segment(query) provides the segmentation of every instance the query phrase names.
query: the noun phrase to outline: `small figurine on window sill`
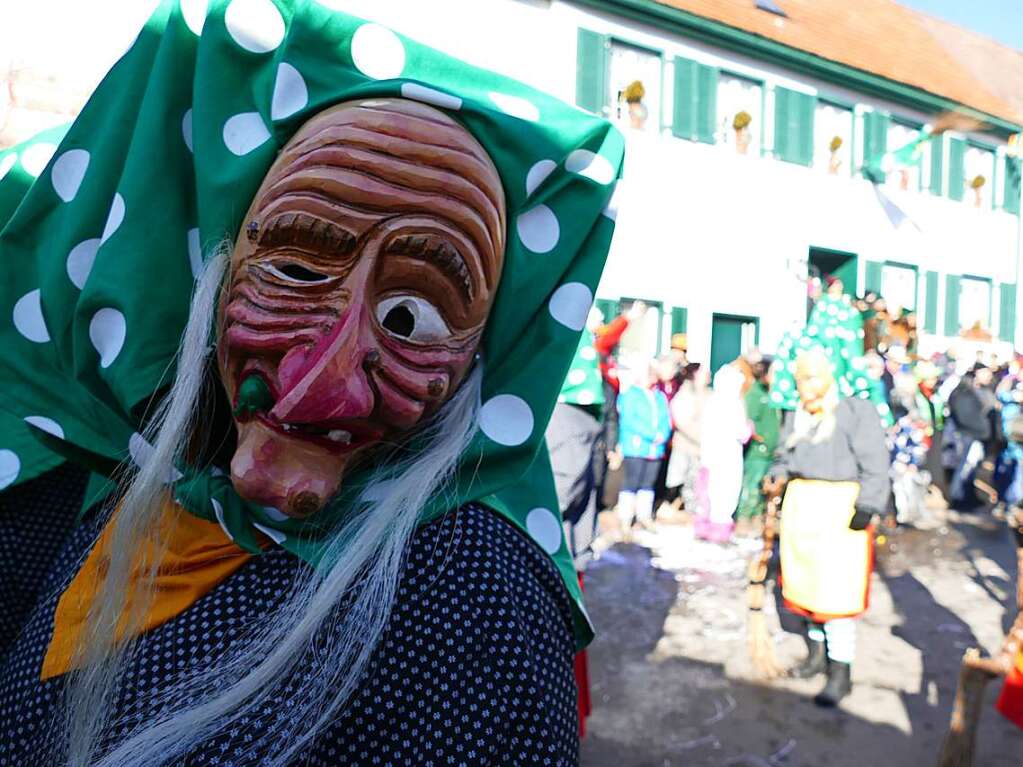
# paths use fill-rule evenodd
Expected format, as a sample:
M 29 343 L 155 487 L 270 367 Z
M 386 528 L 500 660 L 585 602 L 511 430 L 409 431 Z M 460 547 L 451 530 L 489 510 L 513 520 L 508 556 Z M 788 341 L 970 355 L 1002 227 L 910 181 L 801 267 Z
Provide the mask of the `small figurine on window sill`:
M 974 192 L 974 203 L 975 207 L 980 208 L 983 206 L 983 194 L 982 190 L 986 183 L 986 179 L 984 175 L 978 174 L 971 180 L 970 185 L 971 188 Z
M 982 323 L 979 319 L 968 328 L 961 331 L 961 337 L 971 340 L 989 342 L 993 340 L 993 334 L 987 329 L 983 327 Z
M 649 112 L 643 101 L 645 94 L 645 87 L 641 81 L 635 80 L 622 91 L 620 98 L 624 100 L 627 106 L 629 125 L 633 130 L 645 130 Z
M 828 166 L 828 170 L 829 174 L 836 175 L 840 172 L 842 165 L 842 160 L 839 155 L 839 151 L 843 144 L 843 139 L 836 134 L 832 139 L 829 145 L 830 156 Z
M 750 126 L 752 121 L 752 117 L 747 111 L 740 111 L 735 116 L 733 120 L 732 126 L 735 132 L 735 141 L 736 151 L 740 154 L 747 155 L 752 138 L 750 130 Z

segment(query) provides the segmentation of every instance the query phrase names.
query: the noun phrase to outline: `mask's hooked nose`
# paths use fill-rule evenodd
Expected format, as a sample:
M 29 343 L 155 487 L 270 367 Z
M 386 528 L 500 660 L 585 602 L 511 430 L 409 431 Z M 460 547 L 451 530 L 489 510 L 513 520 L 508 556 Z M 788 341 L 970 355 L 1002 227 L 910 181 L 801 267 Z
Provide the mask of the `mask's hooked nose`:
M 314 423 L 338 419 L 365 418 L 373 413 L 375 398 L 365 367 L 376 363 L 380 357 L 372 330 L 364 320 L 361 303 L 352 302 L 324 340 L 312 347 L 302 346 L 287 353 L 278 368 L 281 397 L 270 413 L 277 422 Z

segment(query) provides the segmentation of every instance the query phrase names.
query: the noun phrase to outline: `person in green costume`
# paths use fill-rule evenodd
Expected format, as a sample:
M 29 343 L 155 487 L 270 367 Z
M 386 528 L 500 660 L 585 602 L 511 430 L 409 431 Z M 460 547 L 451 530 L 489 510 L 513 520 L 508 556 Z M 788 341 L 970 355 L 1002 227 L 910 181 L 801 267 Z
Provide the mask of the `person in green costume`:
M 751 364 L 754 380 L 745 397 L 746 414 L 753 426 L 753 433 L 744 458 L 743 484 L 736 516 L 736 534 L 741 535 L 750 533 L 754 521 L 760 518 L 764 511 L 765 499 L 762 490 L 763 481 L 774 460 L 780 426 L 780 410 L 770 404 L 769 390 L 771 385 L 773 360 L 765 356 L 754 360 Z
M 0 231 L 0 284 L 3 408 L 54 451 L 118 482 L 113 495 L 82 518 L 60 555 L 42 563 L 30 523 L 15 561 L 0 561 L 0 575 L 28 563 L 57 588 L 44 589 L 13 642 L 0 651 L 0 754 L 10 763 L 110 767 L 183 764 L 284 765 L 577 762 L 573 656 L 593 636 L 564 537 L 543 433 L 576 350 L 613 233 L 625 141 L 606 121 L 508 78 L 476 68 L 341 11 L 336 0 L 164 0 L 105 78 Z M 0 165 L 21 161 L 40 142 L 0 155 Z

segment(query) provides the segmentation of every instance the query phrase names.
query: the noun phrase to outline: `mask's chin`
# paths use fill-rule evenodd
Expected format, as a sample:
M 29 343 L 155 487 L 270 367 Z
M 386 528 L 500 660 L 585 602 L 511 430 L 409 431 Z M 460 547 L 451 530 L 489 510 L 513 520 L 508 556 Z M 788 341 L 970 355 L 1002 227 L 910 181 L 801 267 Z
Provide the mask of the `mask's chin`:
M 234 487 L 243 499 L 259 505 L 272 507 L 291 517 L 300 519 L 307 518 L 321 510 L 340 488 L 344 471 L 354 456 L 350 453 L 336 453 L 298 437 L 289 437 L 256 420 L 238 424 L 238 445 L 231 462 L 231 476 Z

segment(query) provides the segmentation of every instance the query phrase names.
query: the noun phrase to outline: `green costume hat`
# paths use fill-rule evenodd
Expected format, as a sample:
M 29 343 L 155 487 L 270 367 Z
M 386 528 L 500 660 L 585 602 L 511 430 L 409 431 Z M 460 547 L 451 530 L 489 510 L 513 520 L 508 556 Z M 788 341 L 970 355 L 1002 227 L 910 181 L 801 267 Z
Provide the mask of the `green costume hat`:
M 806 325 L 799 334 L 787 334 L 778 347 L 777 362 L 769 399 L 773 406 L 791 411 L 798 407 L 799 399 L 794 376 L 796 358 L 802 352 L 815 348 L 822 348 L 831 362 L 833 372 L 841 396 L 868 399 L 874 403 L 883 422 L 890 425 L 891 415 L 880 382 L 872 379 L 867 370 L 863 344 L 864 333 L 862 315 L 853 305 L 849 296 L 833 297 L 825 294 L 817 302 Z
M 372 24 L 333 10 L 330 0 L 164 0 L 132 46 L 105 78 L 0 233 L 0 334 L 6 351 L 0 370 L 5 409 L 32 425 L 49 446 L 111 472 L 120 461 L 144 461 L 150 446 L 140 437 L 139 406 L 170 382 L 195 278 L 212 246 L 237 235 L 246 209 L 280 148 L 307 119 L 335 102 L 375 97 L 398 97 L 431 103 L 462 123 L 486 149 L 500 173 L 506 197 L 509 223 L 503 275 L 481 347 L 484 375 L 479 432 L 462 460 L 454 488 L 429 504 L 428 518 L 477 499 L 501 513 L 553 557 L 578 608 L 576 626 L 580 644 L 592 637 L 562 530 L 543 434 L 586 320 L 615 226 L 611 197 L 622 166 L 624 140 L 607 122 L 515 81 L 471 66 Z M 368 476 L 347 477 L 342 495 L 310 523 L 289 519 L 242 500 L 217 468 L 180 466 L 173 489 L 178 500 L 195 515 L 219 521 L 242 548 L 258 553 L 256 524 L 296 555 L 315 565 L 322 554 L 324 533 L 349 511 Z

